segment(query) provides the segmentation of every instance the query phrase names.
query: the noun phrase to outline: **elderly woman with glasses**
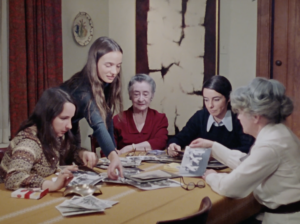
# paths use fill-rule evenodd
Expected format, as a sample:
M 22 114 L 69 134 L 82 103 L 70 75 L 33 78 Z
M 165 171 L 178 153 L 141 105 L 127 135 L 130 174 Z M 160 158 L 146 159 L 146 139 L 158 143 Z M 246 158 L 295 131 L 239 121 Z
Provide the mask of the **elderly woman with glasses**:
M 151 150 L 159 149 L 161 150 L 165 149 L 166 143 L 168 138 L 167 133 L 168 121 L 166 115 L 150 108 L 149 106 L 154 96 L 156 85 L 154 80 L 149 75 L 143 74 L 138 74 L 132 77 L 128 85 L 128 89 L 129 97 L 132 102 L 132 106 L 127 110 L 123 112 L 121 116 L 119 115 L 114 116 L 113 120 L 114 126 L 114 134 L 116 143 L 119 150 L 119 154 L 129 153 L 130 152 L 141 151 L 145 152 Z
M 222 195 L 233 198 L 243 198 L 253 192 L 258 202 L 265 206 L 265 212 L 263 224 L 273 224 L 280 223 L 289 224 L 300 223 L 300 141 L 288 127 L 283 123 L 293 110 L 293 103 L 285 94 L 285 88 L 282 84 L 275 80 L 269 80 L 261 78 L 255 78 L 249 85 L 240 88 L 233 92 L 231 96 L 231 102 L 233 110 L 237 112 L 245 133 L 252 135 L 256 140 L 248 156 L 244 153 L 229 149 L 216 142 L 206 141 L 193 145 L 196 147 L 211 147 L 213 156 L 225 164 L 229 165 L 234 170 L 230 173 L 217 173 L 212 170 L 207 170 L 203 177 L 213 190 Z

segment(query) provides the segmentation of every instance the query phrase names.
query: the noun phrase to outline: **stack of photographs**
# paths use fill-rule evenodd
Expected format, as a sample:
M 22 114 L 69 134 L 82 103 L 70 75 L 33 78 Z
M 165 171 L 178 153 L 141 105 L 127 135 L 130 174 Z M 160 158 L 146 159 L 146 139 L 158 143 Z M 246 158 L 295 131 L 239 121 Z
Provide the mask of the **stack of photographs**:
M 91 213 L 103 212 L 106 208 L 111 208 L 114 204 L 119 203 L 116 201 L 102 200 L 95 197 L 91 195 L 90 195 L 83 197 L 75 196 L 69 200 L 64 201 L 64 202 L 57 206 L 56 207 L 60 212 L 63 216 L 70 216 Z
M 162 188 L 173 187 L 181 187 L 180 182 L 174 180 L 168 179 L 164 180 L 156 181 L 147 182 L 143 183 L 131 180 L 127 180 L 127 184 L 131 185 L 138 188 L 142 190 L 153 190 Z
M 171 178 L 175 178 L 179 177 L 178 175 L 161 170 L 155 170 L 153 171 L 145 172 L 133 175 L 130 175 L 124 176 L 128 179 L 141 183 L 145 183 L 152 182 L 169 179 Z
M 109 179 L 107 175 L 107 173 L 102 173 L 101 175 L 104 177 L 103 182 L 110 183 L 123 184 L 127 184 L 126 179 L 124 178 L 120 178 L 120 177 L 116 180 Z M 143 172 L 143 170 L 135 167 L 133 168 L 123 168 L 123 176 L 129 176 L 133 175 L 138 174 L 141 172 Z
M 77 171 L 72 171 L 72 173 L 74 176 L 74 177 L 70 183 L 69 182 L 68 186 L 83 185 L 81 184 L 91 185 L 95 185 L 104 180 L 103 176 L 95 172 L 87 171 L 83 171 L 79 170 Z
M 171 173 L 161 170 L 156 170 L 154 171 L 146 172 L 138 174 L 127 176 L 125 177 L 128 179 L 127 182 L 129 184 L 143 190 L 151 190 L 169 187 L 177 187 L 181 185 L 178 181 L 170 180 L 172 178 L 178 178 L 179 176 L 175 174 Z
M 170 180 L 170 178 L 178 178 L 179 176 L 175 174 L 160 170 L 159 170 L 147 172 L 131 175 L 125 175 L 124 174 L 125 178 L 120 178 L 117 180 L 112 180 L 106 177 L 103 182 L 109 183 L 130 185 L 138 188 L 144 190 L 153 190 L 162 188 L 173 187 L 179 187 L 180 183 L 179 182 L 174 180 Z
M 156 154 L 152 154 L 144 156 L 128 156 L 124 158 L 121 157 L 120 160 L 124 168 L 125 167 L 136 167 L 140 165 L 142 161 L 154 163 L 171 163 L 175 162 L 180 163 L 182 159 L 183 152 L 180 152 L 179 156 L 175 157 L 168 156 L 163 150 L 162 153 Z M 110 161 L 106 158 L 100 158 L 97 167 L 103 169 L 107 169 L 110 163 Z

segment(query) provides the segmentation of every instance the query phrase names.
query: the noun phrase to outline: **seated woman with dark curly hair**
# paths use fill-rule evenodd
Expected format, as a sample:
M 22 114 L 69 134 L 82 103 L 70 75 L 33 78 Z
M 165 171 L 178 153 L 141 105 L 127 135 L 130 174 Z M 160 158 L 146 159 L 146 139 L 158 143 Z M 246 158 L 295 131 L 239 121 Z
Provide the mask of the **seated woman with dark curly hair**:
M 71 119 L 74 116 L 76 108 L 74 103 L 67 93 L 58 88 L 50 88 L 44 92 L 37 103 L 33 112 L 29 118 L 20 127 L 17 134 L 12 140 L 7 150 L 4 155 L 0 168 L 0 182 L 5 182 L 5 187 L 10 190 L 14 190 L 20 188 L 34 188 L 49 189 L 49 191 L 55 191 L 64 187 L 70 182 L 73 177 L 71 171 L 78 170 L 77 166 L 69 166 L 59 173 L 57 180 L 54 182 L 43 178 L 55 173 L 59 165 L 71 164 L 73 160 L 80 164 L 93 163 L 92 165 L 97 162 L 97 157 L 95 154 L 79 148 L 74 147 L 74 138 L 70 130 L 72 128 Z

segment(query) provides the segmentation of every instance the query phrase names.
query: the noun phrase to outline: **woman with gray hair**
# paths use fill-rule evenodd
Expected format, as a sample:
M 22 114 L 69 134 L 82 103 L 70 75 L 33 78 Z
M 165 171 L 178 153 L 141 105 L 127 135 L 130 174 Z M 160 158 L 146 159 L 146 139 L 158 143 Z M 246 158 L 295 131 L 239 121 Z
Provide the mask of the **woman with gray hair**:
M 203 177 L 213 190 L 222 195 L 233 198 L 244 198 L 252 192 L 259 203 L 265 206 L 265 212 L 263 224 L 271 224 L 282 223 L 286 224 L 295 223 L 300 223 L 300 141 L 288 127 L 283 123 L 293 110 L 293 103 L 285 94 L 285 87 L 279 82 L 275 80 L 269 80 L 262 78 L 256 78 L 247 86 L 241 87 L 232 93 L 231 98 L 232 109 L 238 113 L 238 117 L 243 127 L 244 132 L 254 136 L 256 140 L 248 156 L 242 152 L 230 150 L 216 142 L 204 141 L 198 142 L 197 147 L 212 147 L 212 155 L 221 162 L 230 166 L 233 170 L 230 174 L 222 173 L 217 173 L 212 170 L 207 170 Z
M 113 117 L 114 129 L 114 134 L 116 143 L 119 150 L 119 154 L 122 154 L 130 152 L 141 151 L 145 152 L 154 149 L 158 149 L 162 150 L 165 149 L 168 131 L 167 132 L 168 122 L 165 114 L 157 112 L 158 111 L 148 108 L 154 96 L 156 86 L 155 82 L 149 75 L 143 74 L 138 74 L 132 77 L 128 85 L 128 89 L 129 97 L 132 102 L 132 106 L 127 110 L 123 112 L 122 116 L 117 115 Z

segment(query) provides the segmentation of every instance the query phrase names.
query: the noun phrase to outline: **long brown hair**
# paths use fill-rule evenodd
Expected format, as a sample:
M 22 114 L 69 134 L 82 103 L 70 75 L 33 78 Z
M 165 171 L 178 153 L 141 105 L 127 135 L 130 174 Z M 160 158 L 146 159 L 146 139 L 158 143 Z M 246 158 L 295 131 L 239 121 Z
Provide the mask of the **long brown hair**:
M 65 136 L 60 143 L 54 131 L 52 126 L 52 122 L 63 110 L 64 104 L 68 102 L 73 104 L 75 107 L 75 104 L 69 95 L 69 94 L 57 87 L 53 87 L 45 90 L 35 106 L 34 110 L 27 120 L 22 123 L 18 131 L 19 132 L 25 129 L 34 125 L 37 127 L 37 136 L 41 143 L 43 152 L 45 156 L 47 161 L 54 167 L 59 158 L 61 163 L 64 164 L 66 159 L 70 156 L 70 152 L 74 150 L 74 137 L 70 130 L 64 134 Z M 56 151 L 58 151 L 60 155 L 59 157 L 56 153 Z M 70 149 L 67 152 L 66 149 Z
M 121 89 L 122 85 L 121 80 L 121 70 L 117 75 L 114 80 L 111 84 L 105 101 L 104 88 L 104 83 L 98 76 L 97 68 L 97 64 L 100 58 L 104 55 L 110 52 L 117 51 L 123 53 L 121 48 L 118 43 L 110 38 L 106 37 L 100 37 L 92 44 L 89 50 L 87 63 L 81 71 L 76 74 L 68 81 L 70 85 L 77 87 L 82 83 L 77 81 L 81 78 L 88 78 L 91 89 L 93 96 L 94 97 L 90 99 L 95 101 L 98 108 L 103 121 L 106 121 L 109 114 L 120 113 L 123 111 L 123 103 L 121 93 Z M 90 107 L 91 100 L 89 104 Z

